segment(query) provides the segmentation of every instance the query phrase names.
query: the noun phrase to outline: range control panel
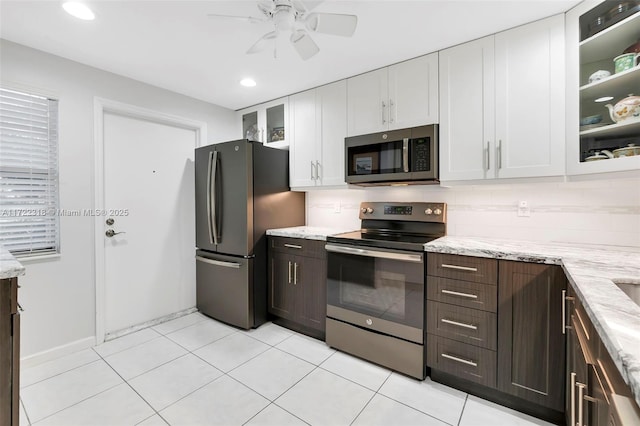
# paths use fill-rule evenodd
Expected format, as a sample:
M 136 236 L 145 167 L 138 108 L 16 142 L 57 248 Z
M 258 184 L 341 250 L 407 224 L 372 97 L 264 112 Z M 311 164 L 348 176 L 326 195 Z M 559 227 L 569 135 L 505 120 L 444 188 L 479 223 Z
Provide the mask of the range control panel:
M 418 202 L 411 202 L 407 203 L 399 202 L 362 202 L 360 208 L 359 218 L 370 220 L 395 220 L 446 223 L 446 203 Z

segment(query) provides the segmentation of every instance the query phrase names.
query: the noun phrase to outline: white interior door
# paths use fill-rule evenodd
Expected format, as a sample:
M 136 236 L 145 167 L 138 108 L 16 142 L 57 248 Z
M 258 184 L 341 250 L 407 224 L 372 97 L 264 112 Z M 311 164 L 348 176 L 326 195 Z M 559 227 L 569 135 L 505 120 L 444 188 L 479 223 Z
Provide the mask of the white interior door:
M 187 308 L 195 306 L 195 273 L 194 250 L 195 245 L 194 178 L 193 158 L 198 136 L 195 130 L 105 112 L 103 119 L 104 185 L 104 208 L 107 214 L 102 216 L 104 248 L 104 330 L 107 335 Z M 109 229 L 119 233 L 109 238 L 105 233 Z M 113 218 L 113 225 L 109 226 L 106 221 Z

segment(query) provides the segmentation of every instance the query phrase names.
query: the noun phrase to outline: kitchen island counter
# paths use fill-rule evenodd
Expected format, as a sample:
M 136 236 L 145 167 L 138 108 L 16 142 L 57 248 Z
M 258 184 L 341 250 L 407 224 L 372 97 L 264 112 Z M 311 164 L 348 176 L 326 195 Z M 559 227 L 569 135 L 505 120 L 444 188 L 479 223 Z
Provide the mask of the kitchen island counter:
M 551 264 L 562 266 L 570 283 L 575 291 L 622 376 L 631 389 L 636 402 L 640 407 L 640 306 L 636 305 L 625 293 L 616 286 L 615 282 L 633 283 L 640 284 L 640 248 L 636 247 L 612 246 L 547 242 L 516 241 L 485 238 L 447 236 L 425 244 L 425 251 L 432 252 L 527 262 Z

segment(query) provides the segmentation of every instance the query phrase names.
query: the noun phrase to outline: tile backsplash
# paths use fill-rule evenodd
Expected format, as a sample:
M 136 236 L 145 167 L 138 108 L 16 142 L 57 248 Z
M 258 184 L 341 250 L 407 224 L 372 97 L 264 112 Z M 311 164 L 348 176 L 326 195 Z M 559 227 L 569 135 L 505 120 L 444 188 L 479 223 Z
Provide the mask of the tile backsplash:
M 537 241 L 552 241 L 630 246 L 640 246 L 640 182 L 636 179 L 612 179 L 609 180 L 557 183 L 498 184 L 448 187 L 430 186 L 352 188 L 337 190 L 316 190 L 307 192 L 307 225 L 359 229 L 358 208 L 361 201 L 423 201 L 444 202 L 448 205 L 447 235 L 489 237 Z M 517 213 L 519 201 L 527 201 L 530 211 L 530 217 L 519 217 Z

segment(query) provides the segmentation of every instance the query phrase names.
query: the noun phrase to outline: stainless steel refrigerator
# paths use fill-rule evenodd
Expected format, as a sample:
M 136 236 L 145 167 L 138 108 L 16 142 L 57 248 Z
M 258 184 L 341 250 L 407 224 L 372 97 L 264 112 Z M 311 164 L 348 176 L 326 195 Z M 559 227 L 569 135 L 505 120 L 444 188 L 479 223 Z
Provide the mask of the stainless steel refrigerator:
M 196 306 L 203 314 L 229 324 L 246 329 L 259 326 L 267 320 L 267 246 L 266 229 L 305 225 L 305 194 L 289 191 L 288 151 L 265 147 L 261 143 L 244 140 L 239 140 L 196 148 L 195 153 L 196 236 Z

